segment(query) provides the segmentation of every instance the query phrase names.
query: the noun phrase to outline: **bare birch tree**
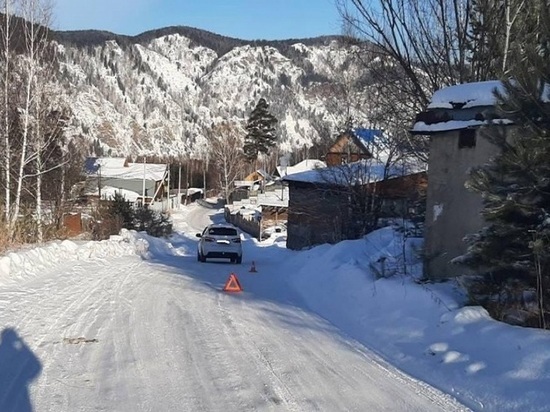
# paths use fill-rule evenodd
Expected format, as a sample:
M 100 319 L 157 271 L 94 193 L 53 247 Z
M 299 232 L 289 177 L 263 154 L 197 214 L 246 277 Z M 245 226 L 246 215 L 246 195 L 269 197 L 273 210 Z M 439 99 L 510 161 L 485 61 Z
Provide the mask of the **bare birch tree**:
M 14 211 L 9 224 L 12 231 L 20 213 L 22 196 L 26 175 L 26 167 L 36 160 L 36 154 L 32 150 L 33 127 L 37 127 L 36 111 L 38 76 L 41 64 L 45 64 L 48 50 L 48 26 L 50 22 L 51 8 L 47 2 L 39 0 L 20 0 L 20 13 L 25 22 L 23 26 L 24 46 L 24 53 L 19 58 L 19 67 L 21 71 L 22 90 L 19 110 L 21 114 L 21 137 L 18 170 L 16 174 L 16 185 L 14 203 Z
M 392 64 L 398 63 L 409 81 L 410 94 L 415 94 L 419 102 L 424 105 L 428 103 L 432 92 L 444 85 L 459 83 L 471 80 L 468 55 L 469 51 L 467 40 L 471 4 L 470 0 L 376 0 L 367 2 L 363 0 L 339 0 L 338 4 L 346 23 L 351 25 L 353 32 L 373 43 L 380 57 L 388 58 Z
M 342 129 L 346 127 L 350 119 L 365 122 L 370 108 L 369 102 L 370 94 L 366 83 L 362 82 L 365 67 L 370 59 L 369 50 L 350 43 L 346 50 L 339 47 L 335 49 L 328 50 L 325 56 L 321 59 L 324 69 L 321 74 L 331 77 L 334 81 L 316 86 L 336 124 Z
M 370 71 L 374 81 L 382 86 L 381 91 L 387 99 L 386 106 L 400 118 L 400 128 L 405 130 L 410 127 L 412 116 L 426 107 L 433 92 L 443 86 L 472 80 L 468 58 L 469 52 L 467 38 L 469 23 L 470 0 L 365 0 L 338 0 L 337 4 L 349 32 L 374 44 L 373 51 L 377 56 L 376 64 L 370 66 Z M 411 143 L 417 157 L 422 160 L 427 160 L 426 143 L 421 141 Z
M 373 45 L 373 52 L 378 55 L 377 64 L 370 66 L 371 75 L 380 88 L 381 95 L 387 99 L 380 102 L 385 112 L 395 120 L 394 131 L 401 135 L 398 129 L 407 130 L 415 114 L 424 109 L 435 91 L 448 85 L 499 78 L 509 69 L 513 55 L 511 48 L 514 37 L 514 26 L 521 24 L 527 0 L 336 0 L 347 32 L 367 41 Z M 424 138 L 414 138 L 409 144 L 419 159 L 427 161 L 427 144 Z
M 208 133 L 211 147 L 210 154 L 210 159 L 217 168 L 219 185 L 223 192 L 226 202 L 229 202 L 231 193 L 233 192 L 234 183 L 243 172 L 245 167 L 244 154 L 242 150 L 242 142 L 241 133 L 245 134 L 236 124 L 222 123 L 213 127 Z
M 471 65 L 473 79 L 494 79 L 499 78 L 507 72 L 514 60 L 511 50 L 512 42 L 516 37 L 514 31 L 518 24 L 524 24 L 527 11 L 526 0 L 472 0 L 470 11 L 471 16 L 468 36 L 471 53 L 469 57 Z
M 33 162 L 32 172 L 26 174 L 24 178 L 36 178 L 34 191 L 36 201 L 35 216 L 36 214 L 38 242 L 43 240 L 44 215 L 43 206 L 43 183 L 45 176 L 49 176 L 54 170 L 63 168 L 68 161 L 64 152 L 63 132 L 68 116 L 62 109 L 63 105 L 59 100 L 58 85 L 43 80 L 48 79 L 48 68 L 41 70 L 41 75 L 37 80 L 35 97 L 34 124 L 32 130 L 32 154 L 28 160 Z M 64 186 L 59 188 L 61 200 L 63 198 Z
M 2 10 L 4 14 L 2 24 L 0 28 L 0 33 L 2 44 L 2 61 L 3 73 L 1 73 L 2 88 L 2 145 L 3 152 L 2 155 L 2 175 L 4 183 L 4 218 L 7 225 L 10 220 L 11 192 L 10 188 L 11 184 L 11 144 L 10 135 L 11 131 L 10 112 L 10 84 L 11 62 L 12 46 L 11 48 L 12 32 L 12 18 L 13 0 L 4 0 L 2 6 Z

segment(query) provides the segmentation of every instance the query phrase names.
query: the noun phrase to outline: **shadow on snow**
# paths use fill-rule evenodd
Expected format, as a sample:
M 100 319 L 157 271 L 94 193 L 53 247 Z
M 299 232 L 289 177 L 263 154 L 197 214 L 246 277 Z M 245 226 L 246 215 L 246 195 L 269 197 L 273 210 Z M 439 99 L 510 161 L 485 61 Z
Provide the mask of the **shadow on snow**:
M 32 407 L 29 394 L 29 384 L 38 377 L 42 370 L 42 366 L 40 361 L 13 328 L 5 328 L 0 335 L 0 411 L 5 412 L 13 411 L 22 412 L 32 412 Z

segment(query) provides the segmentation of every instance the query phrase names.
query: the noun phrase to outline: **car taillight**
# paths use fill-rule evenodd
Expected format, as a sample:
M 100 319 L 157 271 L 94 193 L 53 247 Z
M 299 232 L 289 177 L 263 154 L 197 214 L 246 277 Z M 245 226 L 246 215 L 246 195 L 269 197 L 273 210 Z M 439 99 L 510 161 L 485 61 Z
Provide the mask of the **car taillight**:
M 236 238 L 232 240 L 234 243 L 241 243 L 241 239 L 240 238 Z
M 213 238 L 209 237 L 205 237 L 203 238 L 205 242 L 213 242 L 216 240 Z

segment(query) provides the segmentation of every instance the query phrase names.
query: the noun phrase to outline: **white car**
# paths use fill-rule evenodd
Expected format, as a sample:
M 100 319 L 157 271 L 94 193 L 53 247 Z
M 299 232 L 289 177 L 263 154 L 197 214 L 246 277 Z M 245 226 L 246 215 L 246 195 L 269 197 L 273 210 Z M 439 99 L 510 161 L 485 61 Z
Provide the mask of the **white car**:
M 229 258 L 232 263 L 242 263 L 242 246 L 240 233 L 233 225 L 227 224 L 213 224 L 206 227 L 203 232 L 196 235 L 200 240 L 198 245 L 197 258 L 199 262 L 205 262 L 207 258 Z

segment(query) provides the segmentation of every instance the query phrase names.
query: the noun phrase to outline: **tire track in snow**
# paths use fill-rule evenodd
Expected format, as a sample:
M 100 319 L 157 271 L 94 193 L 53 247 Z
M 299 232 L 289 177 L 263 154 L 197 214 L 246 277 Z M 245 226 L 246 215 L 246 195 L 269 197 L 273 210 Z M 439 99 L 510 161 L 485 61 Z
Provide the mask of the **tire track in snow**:
M 451 401 L 436 390 L 401 373 L 352 340 L 345 337 L 319 317 L 299 308 L 265 300 L 250 293 L 230 295 L 206 286 L 195 276 L 170 273 L 170 267 L 126 257 L 85 263 L 75 267 L 59 266 L 60 274 L 48 276 L 25 291 L 13 292 L 13 301 L 22 312 L 11 312 L 4 318 L 24 320 L 23 332 L 37 333 L 32 342 L 42 342 L 37 352 L 45 358 L 44 375 L 32 391 L 38 410 L 85 411 L 94 408 L 119 411 L 174 410 L 211 411 L 234 410 L 244 411 L 271 410 L 291 411 L 338 410 L 455 410 Z M 58 344 L 62 333 L 100 338 L 99 344 L 79 345 Z M 44 309 L 38 312 L 23 308 L 25 304 Z M 208 282 L 217 284 L 217 274 L 209 274 Z M 84 378 L 75 378 L 77 373 L 84 373 Z M 226 265 L 213 267 L 224 271 Z M 64 359 L 71 363 L 63 366 Z M 20 293 L 18 302 L 15 293 Z
M 267 378 L 270 389 L 266 393 L 275 393 L 286 410 L 340 410 L 344 408 L 365 408 L 375 410 L 386 408 L 388 404 L 392 404 L 392 410 L 421 411 L 433 410 L 442 411 L 469 411 L 453 398 L 424 383 L 406 375 L 371 352 L 363 349 L 359 343 L 343 337 L 336 342 L 324 341 L 329 335 L 340 336 L 340 332 L 329 325 L 324 326 L 329 329 L 320 336 L 315 325 L 318 321 L 325 325 L 325 321 L 310 314 L 291 308 L 289 313 L 283 315 L 296 315 L 298 320 L 304 321 L 304 326 L 311 322 L 311 334 L 306 330 L 295 334 L 290 332 L 285 335 L 280 333 L 281 325 L 270 317 L 266 322 L 257 318 L 259 309 L 252 307 L 256 304 L 244 299 L 234 300 L 237 304 L 231 308 L 220 304 L 220 309 L 226 319 L 224 323 L 228 339 L 233 340 L 237 346 L 243 347 L 243 352 L 255 355 L 261 369 L 267 370 L 268 374 L 260 373 L 260 377 Z M 425 402 L 409 399 L 407 394 L 414 394 L 429 401 Z M 316 382 L 314 391 L 310 383 L 302 380 L 308 377 Z M 369 394 L 356 397 L 361 388 Z M 233 313 L 251 314 L 252 322 L 249 316 L 238 316 Z M 380 382 L 392 383 L 385 389 Z M 335 352 L 334 343 L 340 348 Z
M 20 307 L 18 312 L 23 314 L 17 322 L 20 330 L 25 331 L 38 324 L 45 328 L 33 331 L 34 350 L 39 357 L 43 368 L 35 393 L 37 397 L 47 399 L 47 394 L 53 392 L 67 395 L 55 397 L 55 403 L 50 405 L 54 409 L 68 407 L 69 397 L 64 387 L 92 390 L 92 386 L 75 377 L 71 372 L 76 368 L 74 362 L 79 360 L 77 355 L 85 350 L 85 344 L 74 351 L 63 342 L 63 338 L 75 338 L 79 337 L 94 338 L 101 334 L 101 326 L 97 327 L 93 337 L 90 334 L 96 322 L 101 318 L 98 314 L 105 311 L 118 300 L 126 277 L 114 272 L 112 262 L 93 260 L 73 266 L 68 270 L 61 271 L 62 275 L 45 276 L 46 282 L 27 283 L 25 287 L 36 287 L 41 289 L 41 293 L 32 293 L 40 302 L 34 302 L 32 306 L 41 308 L 41 312 L 33 312 Z M 61 375 L 50 380 L 50 370 L 59 375 L 59 368 L 63 369 Z M 90 264 L 99 268 L 90 275 Z M 142 263 L 140 261 L 129 268 L 130 272 Z M 59 268 L 51 270 L 59 274 Z M 104 344 L 100 336 L 98 344 Z M 118 291 L 116 297 L 110 292 Z M 65 361 L 59 365 L 60 358 Z
M 21 314 L 21 318 L 16 321 L 18 329 L 25 335 L 31 335 L 32 341 L 28 345 L 38 356 L 42 365 L 42 371 L 39 381 L 44 384 L 37 387 L 36 391 L 38 395 L 49 391 L 57 385 L 49 380 L 49 367 L 61 349 L 62 338 L 61 334 L 53 335 L 55 331 L 63 330 L 64 326 L 68 324 L 68 319 L 74 320 L 74 315 L 69 318 L 68 313 L 73 313 L 75 308 L 81 307 L 81 302 L 74 295 L 75 287 L 82 283 L 82 278 L 73 276 L 74 272 L 70 271 L 61 276 L 57 275 L 50 277 L 46 276 L 31 282 L 26 282 L 24 286 L 28 288 L 27 297 L 31 296 L 29 308 L 22 306 L 28 304 L 29 300 L 18 299 L 12 301 L 17 307 L 16 313 Z M 61 294 L 59 288 L 70 291 L 69 296 Z M 68 304 L 61 306 L 62 311 L 58 312 L 60 300 Z M 90 290 L 77 288 L 77 293 L 83 290 L 86 294 Z M 37 330 L 33 329 L 38 323 L 43 329 Z M 40 312 L 31 310 L 36 307 L 40 308 Z M 55 407 L 59 405 L 60 401 L 58 397 Z M 47 279 L 46 283 L 42 284 L 43 279 Z M 31 329 L 34 335 L 29 334 Z
M 242 322 L 237 322 L 229 309 L 221 304 L 221 299 L 218 299 L 218 307 L 223 320 L 224 333 L 228 340 L 236 342 L 233 346 L 245 348 L 243 353 L 252 354 L 261 377 L 269 382 L 269 386 L 265 388 L 264 392 L 266 400 L 277 405 L 283 404 L 286 411 L 292 412 L 301 410 L 294 398 L 291 391 L 274 367 L 271 361 L 259 347 L 253 343 L 253 334 L 251 330 L 248 330 Z

